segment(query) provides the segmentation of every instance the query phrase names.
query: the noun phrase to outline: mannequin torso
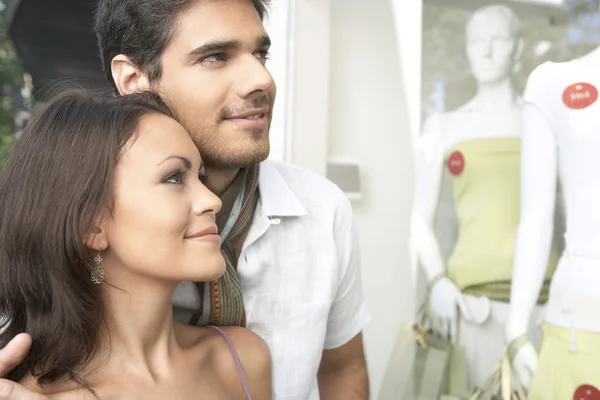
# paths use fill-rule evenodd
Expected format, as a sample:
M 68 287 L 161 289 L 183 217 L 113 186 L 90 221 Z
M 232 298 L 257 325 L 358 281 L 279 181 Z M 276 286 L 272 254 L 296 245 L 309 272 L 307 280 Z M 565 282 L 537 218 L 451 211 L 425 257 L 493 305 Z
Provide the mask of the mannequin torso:
M 566 249 L 552 284 L 547 316 L 549 322 L 565 327 L 600 332 L 600 319 L 585 311 L 591 306 L 596 311 L 600 303 L 600 296 L 596 287 L 600 279 L 600 185 L 600 136 L 597 131 L 600 126 L 600 105 L 596 88 L 600 88 L 600 48 L 581 58 L 563 63 L 546 63 L 532 73 L 526 96 L 527 105 L 525 119 L 528 131 L 535 131 L 528 150 L 524 149 L 523 161 L 524 165 L 523 183 L 524 191 L 522 195 L 524 203 L 523 218 L 527 222 L 530 215 L 541 215 L 548 221 L 548 209 L 554 205 L 557 176 L 562 184 L 566 216 Z M 524 251 L 540 254 L 529 261 L 525 267 L 521 258 L 515 259 L 515 274 L 526 268 L 542 268 L 549 249 L 549 243 L 532 241 L 526 237 L 530 234 L 525 223 L 523 234 L 518 236 Z M 544 226 L 552 225 L 545 220 Z M 575 302 L 567 307 L 566 302 Z
M 597 206 L 600 199 L 600 159 L 598 155 L 600 148 L 600 106 L 598 100 L 600 52 L 599 48 L 584 56 L 568 62 L 542 64 L 530 75 L 525 95 L 522 149 L 522 162 L 521 219 L 518 232 L 509 318 L 506 328 L 506 340 L 510 342 L 525 333 L 543 277 L 549 253 L 553 224 L 551 213 L 555 206 L 557 180 L 561 182 L 566 215 L 566 248 L 553 279 L 547 309 L 544 342 L 540 352 L 541 364 L 538 370 L 536 351 L 528 343 L 516 353 L 513 364 L 518 377 L 527 387 L 534 375 L 529 399 L 570 398 L 577 387 L 583 384 L 600 385 L 600 370 L 594 367 L 597 363 L 597 350 L 600 346 L 600 318 L 597 311 L 600 307 L 600 296 L 596 288 L 600 280 L 600 211 Z M 546 382 L 552 376 L 560 378 L 550 385 Z
M 434 287 L 430 301 L 433 312 L 444 315 L 444 306 L 455 310 L 456 304 L 449 293 L 453 290 L 463 291 L 455 294 L 462 314 L 459 341 L 467 351 L 471 386 L 482 385 L 500 357 L 503 345 L 502 330 L 506 320 L 513 261 L 514 244 L 519 218 L 519 179 L 521 114 L 519 101 L 516 95 L 514 104 L 504 110 L 488 111 L 477 102 L 473 101 L 455 111 L 429 118 L 422 136 L 418 188 L 419 199 L 414 203 L 418 211 L 413 218 L 414 227 L 413 236 L 421 263 L 430 278 L 444 270 L 457 289 Z M 435 215 L 443 175 L 451 180 L 459 229 L 457 241 L 447 265 L 441 254 L 434 231 Z M 452 159 L 458 151 L 463 161 L 458 171 L 452 169 Z M 449 329 L 455 333 L 459 329 L 452 324 L 453 316 L 448 313 Z M 489 302 L 487 298 L 504 302 Z
M 455 111 L 430 117 L 426 122 L 420 145 L 421 156 L 419 165 L 417 218 L 421 226 L 427 225 L 427 229 L 415 229 L 419 234 L 415 235 L 417 245 L 423 243 L 421 262 L 430 279 L 446 268 L 438 250 L 437 260 L 432 260 L 433 255 L 426 256 L 422 253 L 431 250 L 431 243 L 437 241 L 433 232 L 434 219 L 444 168 L 452 181 L 459 226 L 458 242 L 447 266 L 451 271 L 454 260 L 468 258 L 475 262 L 461 269 L 475 268 L 490 269 L 485 260 L 502 258 L 506 270 L 499 275 L 492 270 L 489 277 L 469 282 L 474 285 L 497 281 L 511 281 L 514 243 L 519 217 L 518 196 L 519 165 L 520 161 L 521 101 L 514 95 L 515 102 L 504 109 L 487 110 L 476 98 Z M 492 225 L 482 226 L 485 217 L 492 214 L 491 218 L 503 226 Z M 468 201 L 467 197 L 477 197 L 475 203 L 462 213 Z M 496 207 L 488 200 L 488 206 L 482 204 L 482 196 L 496 200 Z M 507 244 L 504 251 L 493 249 L 499 241 Z M 550 276 L 556 264 L 555 253 L 548 271 Z M 452 279 L 459 287 L 464 288 L 464 279 Z M 490 246 L 480 246 L 489 233 Z M 489 247 L 487 255 L 481 253 L 485 247 Z M 478 244 L 472 240 L 479 237 Z M 422 239 L 423 234 L 430 237 Z M 479 222 L 474 224 L 468 221 Z

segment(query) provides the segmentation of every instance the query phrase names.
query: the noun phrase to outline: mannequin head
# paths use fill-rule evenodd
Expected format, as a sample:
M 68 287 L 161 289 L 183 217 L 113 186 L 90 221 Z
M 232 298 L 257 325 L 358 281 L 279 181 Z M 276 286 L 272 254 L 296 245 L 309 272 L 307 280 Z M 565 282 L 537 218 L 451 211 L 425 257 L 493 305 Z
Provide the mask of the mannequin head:
M 509 78 L 511 74 L 518 69 L 519 60 L 523 49 L 522 26 L 518 17 L 511 9 L 503 5 L 494 5 L 481 8 L 475 11 L 467 24 L 466 31 L 466 39 L 467 55 L 472 73 L 479 84 L 493 84 Z

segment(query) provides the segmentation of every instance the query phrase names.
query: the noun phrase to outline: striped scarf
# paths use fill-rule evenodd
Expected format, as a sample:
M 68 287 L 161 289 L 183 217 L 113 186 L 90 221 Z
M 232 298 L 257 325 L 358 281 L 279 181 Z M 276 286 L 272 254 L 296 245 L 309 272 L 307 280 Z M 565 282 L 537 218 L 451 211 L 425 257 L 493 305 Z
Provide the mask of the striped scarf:
M 199 292 L 200 304 L 198 311 L 193 314 L 189 323 L 193 325 L 246 326 L 246 318 L 240 281 L 237 272 L 237 264 L 239 256 L 236 251 L 236 242 L 251 226 L 258 199 L 258 187 L 259 165 L 255 164 L 240 172 L 245 174 L 245 181 L 225 228 L 221 234 L 222 238 L 221 252 L 226 262 L 226 269 L 224 274 L 217 280 L 209 282 L 197 282 L 196 286 Z

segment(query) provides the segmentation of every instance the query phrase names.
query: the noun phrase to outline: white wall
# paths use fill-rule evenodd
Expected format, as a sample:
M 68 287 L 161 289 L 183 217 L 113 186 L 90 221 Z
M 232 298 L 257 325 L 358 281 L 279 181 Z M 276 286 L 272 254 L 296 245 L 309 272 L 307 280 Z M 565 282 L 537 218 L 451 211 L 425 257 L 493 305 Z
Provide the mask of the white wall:
M 413 195 L 413 138 L 418 130 L 420 82 L 413 74 L 420 74 L 420 1 L 399 0 L 398 10 L 409 9 L 401 26 L 401 37 L 406 39 L 397 43 L 392 0 L 288 0 L 293 22 L 289 53 L 293 64 L 289 72 L 289 131 L 287 140 L 291 145 L 287 161 L 324 175 L 327 159 L 344 159 L 359 163 L 362 174 L 362 201 L 353 203 L 361 244 L 365 296 L 373 318 L 365 333 L 365 343 L 373 398 L 377 397 L 390 354 L 402 322 L 413 319 L 415 305 L 411 258 L 409 254 L 409 221 Z M 399 58 L 399 49 L 407 55 Z
M 265 28 L 272 41 L 271 52 L 272 56 L 267 65 L 277 85 L 278 90 L 273 112 L 273 117 L 270 134 L 271 149 L 269 158 L 283 161 L 289 159 L 290 137 L 290 116 L 289 108 L 291 104 L 290 98 L 292 94 L 291 78 L 293 62 L 293 26 L 292 0 L 277 0 L 272 2 L 269 14 L 265 22 Z
M 410 59 L 402 63 L 398 53 L 391 0 L 331 0 L 329 135 L 327 156 L 355 160 L 362 169 L 363 199 L 354 205 L 362 252 L 363 278 L 366 298 L 373 320 L 364 333 L 373 399 L 378 394 L 388 359 L 402 322 L 414 318 L 414 293 L 408 245 L 409 223 L 413 194 L 413 150 L 408 106 L 419 99 L 412 97 L 407 105 L 403 69 L 419 60 Z
M 402 78 L 404 85 L 404 95 L 406 100 L 408 113 L 408 120 L 413 148 L 413 155 L 417 155 L 417 144 L 421 129 L 421 82 L 422 50 L 422 16 L 423 2 L 419 0 L 410 1 L 402 0 L 390 0 L 394 17 L 397 51 L 402 72 Z M 410 252 L 410 266 L 415 294 L 415 299 L 422 299 L 426 283 L 423 272 L 417 269 L 417 258 L 415 252 Z
M 330 0 L 290 0 L 293 4 L 294 25 L 293 34 L 294 47 L 293 52 L 293 75 L 291 79 L 292 94 L 291 113 L 291 136 L 289 140 L 291 144 L 290 161 L 295 164 L 323 175 L 326 171 L 327 141 L 329 130 L 329 75 L 330 67 L 329 63 L 330 45 Z
M 390 0 L 394 17 L 397 49 L 401 67 L 405 98 L 411 100 L 407 102 L 408 116 L 414 147 L 416 145 L 420 130 L 421 98 L 421 84 L 422 10 L 423 6 L 422 1 L 418 0 L 408 2 L 405 0 Z

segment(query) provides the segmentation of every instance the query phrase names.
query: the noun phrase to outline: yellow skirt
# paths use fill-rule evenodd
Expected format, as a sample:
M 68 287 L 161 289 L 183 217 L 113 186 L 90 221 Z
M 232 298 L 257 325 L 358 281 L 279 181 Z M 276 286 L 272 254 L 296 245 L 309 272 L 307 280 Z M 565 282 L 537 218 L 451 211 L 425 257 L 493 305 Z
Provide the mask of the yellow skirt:
M 550 324 L 545 322 L 542 327 L 542 334 L 537 371 L 533 377 L 528 400 L 571 400 L 576 392 L 583 394 L 576 399 L 596 399 L 592 392 L 599 391 L 595 394 L 600 396 L 600 343 L 600 333 L 580 331 L 576 331 L 576 346 L 577 352 L 571 352 L 570 348 L 571 338 L 571 333 L 569 329 Z M 585 388 L 577 389 L 584 385 L 592 385 Z

